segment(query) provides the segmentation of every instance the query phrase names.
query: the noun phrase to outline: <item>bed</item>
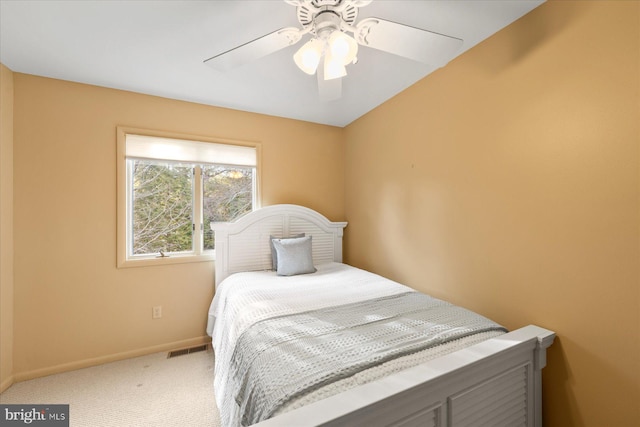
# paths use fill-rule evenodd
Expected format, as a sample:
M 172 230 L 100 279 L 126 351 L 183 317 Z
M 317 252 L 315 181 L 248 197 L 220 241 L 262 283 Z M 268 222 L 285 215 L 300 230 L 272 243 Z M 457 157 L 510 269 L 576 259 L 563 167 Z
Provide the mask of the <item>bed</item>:
M 223 425 L 292 426 L 330 425 L 467 426 L 541 426 L 541 371 L 546 363 L 546 350 L 553 342 L 555 333 L 532 324 L 510 332 L 491 320 L 465 309 L 431 297 L 377 275 L 342 263 L 342 236 L 347 223 L 330 221 L 318 212 L 297 205 L 275 205 L 252 212 L 234 222 L 214 225 L 216 252 L 216 293 L 210 308 L 207 327 L 215 352 L 215 393 Z

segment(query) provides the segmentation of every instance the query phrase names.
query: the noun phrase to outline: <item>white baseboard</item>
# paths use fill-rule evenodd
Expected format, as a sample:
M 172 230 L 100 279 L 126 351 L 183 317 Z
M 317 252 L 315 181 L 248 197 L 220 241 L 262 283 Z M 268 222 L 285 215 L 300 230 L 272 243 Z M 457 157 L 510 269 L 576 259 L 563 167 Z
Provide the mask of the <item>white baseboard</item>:
M 16 373 L 0 384 L 0 390 L 3 391 L 6 382 L 6 389 L 14 383 L 55 374 L 99 365 L 117 361 L 146 355 L 166 351 L 173 350 L 211 343 L 211 338 L 207 336 L 202 336 L 194 338 L 163 344 L 114 354 L 87 359 L 72 362 L 58 365 L 24 372 Z

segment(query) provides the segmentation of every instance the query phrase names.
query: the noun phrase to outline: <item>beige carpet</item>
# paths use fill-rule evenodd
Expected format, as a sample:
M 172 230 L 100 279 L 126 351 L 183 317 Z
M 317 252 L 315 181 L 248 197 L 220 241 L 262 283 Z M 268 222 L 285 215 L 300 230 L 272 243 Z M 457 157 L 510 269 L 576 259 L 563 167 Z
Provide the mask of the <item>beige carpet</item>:
M 168 360 L 166 352 L 145 356 L 17 383 L 0 395 L 0 404 L 70 404 L 70 427 L 80 427 L 179 426 L 208 427 L 220 425 L 213 390 L 213 354 L 210 350 L 174 357 Z

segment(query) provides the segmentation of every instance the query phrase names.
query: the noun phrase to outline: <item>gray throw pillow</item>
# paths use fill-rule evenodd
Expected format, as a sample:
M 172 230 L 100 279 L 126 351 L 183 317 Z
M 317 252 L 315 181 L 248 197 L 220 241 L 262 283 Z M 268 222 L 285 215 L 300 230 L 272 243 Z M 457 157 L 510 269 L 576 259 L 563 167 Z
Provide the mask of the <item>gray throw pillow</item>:
M 313 264 L 312 253 L 312 235 L 307 237 L 284 239 L 273 239 L 272 241 L 278 257 L 277 264 L 277 275 L 282 276 L 291 276 L 301 274 L 313 273 L 317 271 Z
M 273 242 L 274 239 L 279 239 L 272 235 L 270 237 L 270 241 L 272 260 L 272 270 L 276 271 L 277 269 L 277 253 L 274 247 Z M 301 233 L 290 237 L 289 238 L 296 238 L 305 237 L 305 233 Z M 279 240 L 286 239 L 288 239 L 287 238 L 283 238 Z

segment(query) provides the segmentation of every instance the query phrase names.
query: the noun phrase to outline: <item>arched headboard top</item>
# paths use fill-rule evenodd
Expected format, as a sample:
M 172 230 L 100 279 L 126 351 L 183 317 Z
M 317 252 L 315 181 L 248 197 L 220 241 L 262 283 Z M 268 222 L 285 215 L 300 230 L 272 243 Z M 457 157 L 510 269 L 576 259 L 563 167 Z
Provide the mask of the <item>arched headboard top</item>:
M 265 207 L 247 214 L 230 223 L 215 223 L 211 227 L 215 234 L 215 244 L 216 256 L 215 269 L 216 285 L 229 275 L 237 272 L 267 270 L 272 269 L 271 258 L 270 236 L 281 237 L 289 237 L 302 233 L 313 238 L 313 257 L 314 265 L 333 261 L 342 263 L 342 245 L 343 231 L 347 222 L 331 222 L 323 215 L 313 210 L 302 206 L 289 204 L 282 204 Z

